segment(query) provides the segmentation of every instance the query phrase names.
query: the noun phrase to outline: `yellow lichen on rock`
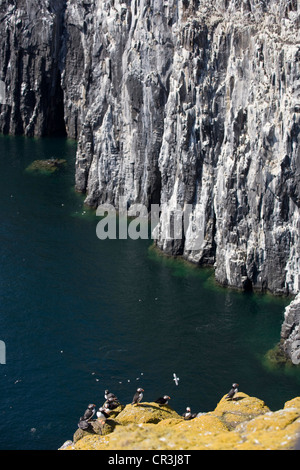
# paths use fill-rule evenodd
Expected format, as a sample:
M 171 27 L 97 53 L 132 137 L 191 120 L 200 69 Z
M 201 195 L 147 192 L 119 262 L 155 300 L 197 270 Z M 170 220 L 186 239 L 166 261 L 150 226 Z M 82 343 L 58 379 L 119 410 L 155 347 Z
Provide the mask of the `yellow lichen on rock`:
M 143 403 L 137 406 L 127 405 L 114 419 L 115 424 L 111 433 L 106 435 L 86 434 L 80 439 L 63 448 L 67 450 L 208 450 L 282 450 L 294 448 L 296 441 L 300 436 L 300 397 L 286 402 L 283 409 L 273 412 L 267 407 L 263 401 L 240 392 L 231 400 L 226 400 L 224 396 L 217 405 L 214 411 L 203 413 L 191 420 L 186 421 L 169 406 L 159 406 L 155 403 Z
M 291 400 L 286 402 L 284 406 L 284 409 L 291 408 L 293 408 L 299 411 L 300 413 L 300 397 L 297 397 Z
M 259 450 L 271 450 L 290 449 L 294 447 L 297 439 L 300 437 L 300 396 L 294 399 L 286 402 L 283 409 L 273 412 L 269 412 L 237 427 L 235 431 L 240 434 L 244 442 L 239 448 L 240 449 Z
M 255 417 L 270 411 L 263 401 L 257 398 L 248 396 L 244 393 L 239 392 L 233 400 L 226 400 L 224 396 L 220 401 L 212 414 L 219 417 L 230 429 L 233 429 L 239 424 L 252 419 Z
M 144 402 L 138 405 L 127 405 L 118 415 L 116 419 L 119 424 L 125 425 L 131 423 L 158 423 L 163 420 L 170 419 L 182 419 L 169 405 L 165 405 L 161 406 L 155 403 L 150 403 Z

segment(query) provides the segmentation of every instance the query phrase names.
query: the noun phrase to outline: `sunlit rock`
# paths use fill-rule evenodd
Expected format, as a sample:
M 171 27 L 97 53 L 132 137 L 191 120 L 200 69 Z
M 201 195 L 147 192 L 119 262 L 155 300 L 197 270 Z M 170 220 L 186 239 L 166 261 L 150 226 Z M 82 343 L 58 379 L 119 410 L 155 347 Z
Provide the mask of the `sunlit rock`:
M 187 422 L 181 417 L 169 406 L 161 408 L 158 416 L 156 403 L 145 403 L 145 407 L 128 405 L 116 418 L 114 430 L 104 436 L 87 433 L 74 443 L 69 441 L 62 446 L 60 450 L 287 450 L 294 449 L 300 436 L 300 398 L 297 397 L 285 403 L 283 410 L 271 411 L 262 400 L 255 397 L 251 397 L 242 392 L 238 392 L 234 400 L 227 400 L 223 397 L 217 405 L 214 411 L 205 413 Z M 148 418 L 152 410 L 154 420 Z

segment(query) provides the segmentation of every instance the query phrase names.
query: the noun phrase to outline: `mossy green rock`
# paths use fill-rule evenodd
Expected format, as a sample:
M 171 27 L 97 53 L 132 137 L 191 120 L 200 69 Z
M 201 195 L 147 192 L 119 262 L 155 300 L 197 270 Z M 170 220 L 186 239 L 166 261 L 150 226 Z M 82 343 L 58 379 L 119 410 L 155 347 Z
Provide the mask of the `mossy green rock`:
M 36 160 L 29 165 L 26 169 L 27 172 L 35 173 L 50 174 L 54 173 L 61 169 L 62 168 L 64 168 L 67 164 L 66 160 L 62 159 L 49 159 L 45 160 Z
M 169 406 L 160 407 L 154 403 L 142 403 L 137 406 L 128 405 L 115 417 L 111 432 L 104 435 L 86 434 L 75 442 L 69 442 L 60 449 L 65 450 L 226 450 L 288 450 L 294 448 L 297 440 L 300 436 L 300 396 L 286 403 L 283 409 L 272 412 L 262 400 L 239 392 L 233 400 L 226 400 L 224 396 L 213 411 L 202 414 L 190 421 L 186 421 Z

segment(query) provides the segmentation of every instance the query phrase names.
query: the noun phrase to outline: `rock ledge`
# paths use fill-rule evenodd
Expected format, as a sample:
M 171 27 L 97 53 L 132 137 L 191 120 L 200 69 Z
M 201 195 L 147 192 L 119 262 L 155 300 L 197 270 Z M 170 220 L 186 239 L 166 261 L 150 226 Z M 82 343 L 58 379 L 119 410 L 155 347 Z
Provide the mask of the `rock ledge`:
M 199 413 L 196 418 L 186 421 L 168 405 L 160 407 L 155 403 L 142 403 L 138 406 L 128 405 L 120 408 L 121 411 L 103 425 L 99 425 L 98 419 L 92 422 L 94 432 L 84 433 L 78 440 L 78 430 L 75 434 L 73 441 L 67 441 L 59 450 L 286 450 L 295 449 L 300 435 L 300 396 L 285 403 L 283 409 L 273 412 L 266 405 L 262 400 L 239 392 L 232 401 L 226 400 L 224 395 L 213 412 Z

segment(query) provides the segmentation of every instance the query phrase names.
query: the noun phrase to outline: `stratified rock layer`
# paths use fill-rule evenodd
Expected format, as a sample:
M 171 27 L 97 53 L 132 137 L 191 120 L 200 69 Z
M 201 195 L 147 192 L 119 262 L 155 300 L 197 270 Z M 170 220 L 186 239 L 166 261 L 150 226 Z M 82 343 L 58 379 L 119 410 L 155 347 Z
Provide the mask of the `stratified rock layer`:
M 89 434 L 74 442 L 69 442 L 61 449 L 68 450 L 285 450 L 294 449 L 300 436 L 300 397 L 296 398 L 286 403 L 283 409 L 272 412 L 262 400 L 239 392 L 233 401 L 227 401 L 224 396 L 214 411 L 202 414 L 194 419 L 186 421 L 168 406 L 159 407 L 154 403 L 142 403 L 138 406 L 127 405 L 124 409 L 115 419 L 115 426 L 112 432 L 104 435 Z

